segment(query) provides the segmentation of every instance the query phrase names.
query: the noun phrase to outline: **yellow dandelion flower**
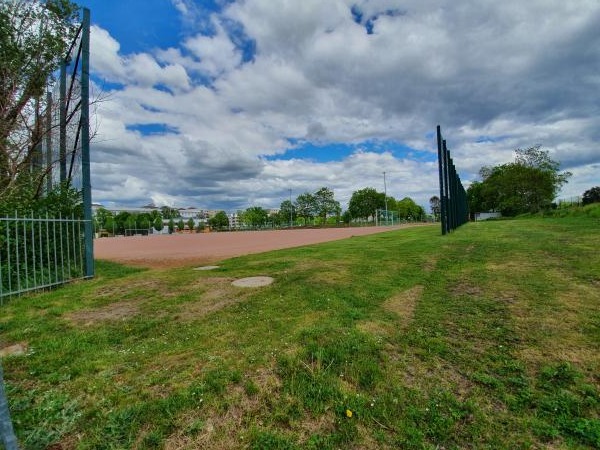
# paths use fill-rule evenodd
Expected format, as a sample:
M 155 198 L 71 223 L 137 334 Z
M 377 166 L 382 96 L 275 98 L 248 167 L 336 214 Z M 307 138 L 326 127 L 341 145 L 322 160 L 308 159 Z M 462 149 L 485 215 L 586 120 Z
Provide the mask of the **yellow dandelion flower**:
M 353 414 L 351 410 L 347 409 L 346 412 L 346 416 L 349 418 L 351 418 Z

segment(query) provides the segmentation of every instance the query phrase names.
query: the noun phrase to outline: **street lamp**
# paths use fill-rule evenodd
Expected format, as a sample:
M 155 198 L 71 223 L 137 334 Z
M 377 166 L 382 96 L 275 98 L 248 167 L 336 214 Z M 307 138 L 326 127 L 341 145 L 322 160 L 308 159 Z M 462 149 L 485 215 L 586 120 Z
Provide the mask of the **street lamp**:
M 383 174 L 384 182 L 384 192 L 385 212 L 386 224 L 387 226 L 388 218 L 388 213 L 387 194 L 386 176 L 386 172 L 384 170 Z
M 290 198 L 290 228 L 292 228 L 293 220 L 293 212 L 292 195 L 292 190 L 293 189 L 289 188 Z

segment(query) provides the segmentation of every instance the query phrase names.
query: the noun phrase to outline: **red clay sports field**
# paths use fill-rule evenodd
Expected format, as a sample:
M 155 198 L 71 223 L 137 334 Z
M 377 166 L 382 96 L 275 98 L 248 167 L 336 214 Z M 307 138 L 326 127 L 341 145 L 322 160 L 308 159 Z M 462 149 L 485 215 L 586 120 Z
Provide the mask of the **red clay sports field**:
M 235 232 L 219 232 L 187 234 L 101 238 L 94 240 L 95 259 L 109 260 L 133 265 L 158 268 L 163 267 L 176 267 L 197 264 L 210 264 L 227 258 L 279 249 L 294 247 L 390 231 L 414 225 L 401 225 L 390 227 L 363 227 L 283 230 Z

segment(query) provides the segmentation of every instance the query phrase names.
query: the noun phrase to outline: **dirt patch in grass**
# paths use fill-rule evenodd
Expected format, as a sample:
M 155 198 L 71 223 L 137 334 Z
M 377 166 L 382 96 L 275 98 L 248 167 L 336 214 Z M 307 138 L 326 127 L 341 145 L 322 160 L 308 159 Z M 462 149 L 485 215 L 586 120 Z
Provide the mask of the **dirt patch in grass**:
M 219 277 L 214 277 L 210 278 L 203 278 L 194 285 L 199 291 L 204 290 L 204 292 L 199 293 L 197 300 L 183 304 L 179 312 L 176 316 L 177 320 L 187 321 L 194 320 L 225 308 L 245 300 L 253 291 L 243 291 L 231 285 L 233 278 Z
M 244 384 L 253 383 L 257 392 L 249 394 L 244 386 L 237 384 L 229 386 L 226 393 L 219 400 L 219 405 L 226 405 L 225 408 L 206 405 L 200 398 L 198 408 L 186 411 L 177 421 L 178 430 L 167 439 L 164 446 L 165 450 L 203 449 L 226 450 L 236 448 L 246 448 L 251 436 L 243 434 L 243 430 L 247 430 L 253 425 L 263 426 L 261 418 L 267 411 L 260 411 L 269 403 L 265 399 L 272 399 L 277 396 L 281 382 L 271 369 L 261 368 L 255 372 L 245 377 Z
M 401 320 L 401 326 L 406 327 L 409 325 L 413 318 L 416 305 L 423 295 L 424 287 L 423 285 L 416 285 L 411 288 L 400 293 L 390 298 L 383 303 L 383 307 L 388 311 L 395 313 Z
M 27 354 L 28 348 L 28 343 L 24 342 L 17 343 L 0 347 L 0 357 L 13 356 L 21 356 Z
M 138 302 L 134 301 L 129 302 L 116 302 L 101 308 L 76 311 L 67 315 L 66 318 L 77 325 L 90 326 L 94 325 L 100 322 L 111 321 L 122 321 L 127 320 L 139 314 L 140 312 Z
M 315 417 L 309 417 L 301 421 L 297 425 L 299 432 L 299 440 L 301 444 L 306 443 L 311 436 L 316 434 L 325 436 L 333 433 L 335 429 L 335 417 L 333 412 L 330 411 Z
M 522 298 L 509 305 L 516 329 L 524 345 L 519 351 L 520 356 L 526 361 L 531 370 L 535 371 L 539 365 L 550 360 L 559 361 L 568 361 L 580 367 L 595 368 L 600 368 L 600 359 L 598 358 L 597 343 L 589 339 L 582 330 L 590 326 L 589 321 L 600 305 L 600 295 L 597 290 L 581 283 L 571 282 L 568 290 L 558 293 L 555 298 L 550 300 L 552 307 L 548 307 L 544 298 L 535 300 Z
M 477 297 L 482 295 L 484 291 L 480 286 L 477 286 L 465 281 L 462 281 L 451 287 L 449 290 L 452 295 L 456 297 L 462 296 L 466 295 L 472 297 Z
M 392 334 L 393 330 L 390 326 L 385 324 L 380 321 L 362 321 L 357 324 L 357 328 L 361 331 L 367 333 L 376 337 L 386 337 Z
M 117 280 L 102 286 L 97 289 L 94 294 L 94 297 L 98 299 L 109 298 L 119 298 L 137 291 L 159 292 L 168 294 L 169 290 L 164 282 L 155 275 L 151 276 L 147 274 L 144 274 L 144 278 L 134 279 L 136 278 L 129 278 L 125 281 Z

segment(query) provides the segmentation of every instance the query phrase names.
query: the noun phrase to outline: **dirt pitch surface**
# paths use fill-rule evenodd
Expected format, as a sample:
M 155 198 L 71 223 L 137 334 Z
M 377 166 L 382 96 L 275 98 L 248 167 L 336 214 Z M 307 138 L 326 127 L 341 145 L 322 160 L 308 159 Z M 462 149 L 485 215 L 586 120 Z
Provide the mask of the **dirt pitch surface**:
M 101 238 L 94 240 L 94 252 L 97 259 L 114 261 L 137 266 L 159 268 L 181 267 L 191 265 L 211 264 L 227 258 L 330 241 L 384 232 L 407 227 L 412 225 L 401 225 L 392 227 L 366 227 L 257 231 L 235 232 L 215 232 L 207 233 Z

